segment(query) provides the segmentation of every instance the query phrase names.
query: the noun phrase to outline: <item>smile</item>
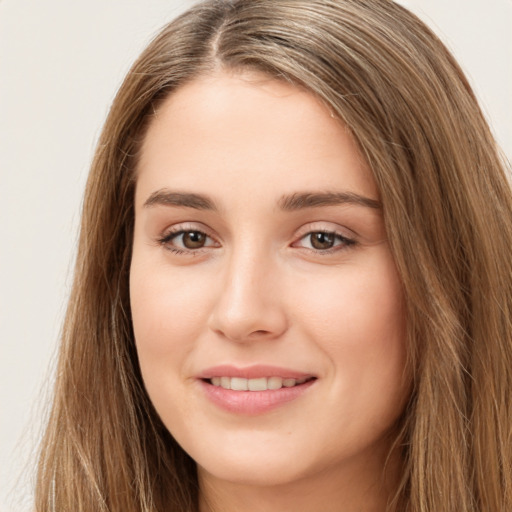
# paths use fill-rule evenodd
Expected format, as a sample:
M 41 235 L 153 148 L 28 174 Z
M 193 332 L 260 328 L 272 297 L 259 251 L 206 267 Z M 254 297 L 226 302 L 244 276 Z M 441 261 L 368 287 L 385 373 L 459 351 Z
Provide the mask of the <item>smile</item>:
M 317 376 L 305 372 L 268 365 L 258 365 L 242 368 L 229 365 L 221 365 L 203 371 L 198 377 L 198 381 L 203 394 L 211 403 L 223 410 L 232 414 L 251 416 L 265 414 L 300 399 L 303 395 L 308 395 L 310 390 L 318 380 Z
M 210 384 L 227 390 L 242 391 L 257 391 L 278 390 L 284 387 L 289 388 L 303 384 L 313 379 L 315 377 L 305 377 L 297 379 L 293 378 L 285 378 L 277 376 L 254 378 L 233 377 L 225 376 L 220 377 L 219 376 L 208 379 Z

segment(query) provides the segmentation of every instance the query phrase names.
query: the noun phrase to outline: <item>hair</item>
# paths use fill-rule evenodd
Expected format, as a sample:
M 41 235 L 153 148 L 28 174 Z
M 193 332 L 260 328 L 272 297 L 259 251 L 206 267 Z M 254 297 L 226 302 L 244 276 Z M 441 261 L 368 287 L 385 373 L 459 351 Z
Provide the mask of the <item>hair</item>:
M 212 0 L 198 4 L 165 27 L 134 64 L 116 96 L 101 135 L 86 188 L 74 281 L 62 335 L 54 400 L 40 456 L 36 492 L 37 512 L 133 512 L 197 512 L 199 492 L 195 464 L 168 432 L 155 411 L 144 388 L 137 359 L 130 316 L 129 281 L 137 162 L 146 129 L 162 101 L 185 83 L 220 70 L 255 70 L 305 89 L 322 101 L 351 131 L 371 168 L 380 193 L 388 238 L 406 297 L 408 367 L 412 376 L 412 390 L 394 441 L 402 456 L 402 476 L 388 503 L 388 511 L 427 512 L 503 512 L 512 510 L 512 194 L 505 159 L 501 156 L 468 82 L 450 53 L 430 30 L 406 9 L 388 0 Z

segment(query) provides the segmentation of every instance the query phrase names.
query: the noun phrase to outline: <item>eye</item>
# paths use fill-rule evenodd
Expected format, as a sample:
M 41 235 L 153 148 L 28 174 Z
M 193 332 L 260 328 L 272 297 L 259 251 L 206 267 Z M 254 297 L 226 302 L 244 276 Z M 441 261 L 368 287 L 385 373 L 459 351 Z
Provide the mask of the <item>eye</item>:
M 157 241 L 168 249 L 174 252 L 178 253 L 193 252 L 208 247 L 214 247 L 218 246 L 212 238 L 202 231 L 198 230 L 192 230 L 178 229 L 170 232 Z
M 313 231 L 315 232 L 310 232 L 300 238 L 299 241 L 292 245 L 296 247 L 302 247 L 314 251 L 327 253 L 343 249 L 356 244 L 355 240 L 347 238 L 340 234 L 335 232 L 325 231 Z
M 207 239 L 207 234 L 197 231 L 186 231 L 177 234 L 173 236 L 172 240 L 177 241 L 187 249 L 196 249 L 204 247 L 206 243 Z

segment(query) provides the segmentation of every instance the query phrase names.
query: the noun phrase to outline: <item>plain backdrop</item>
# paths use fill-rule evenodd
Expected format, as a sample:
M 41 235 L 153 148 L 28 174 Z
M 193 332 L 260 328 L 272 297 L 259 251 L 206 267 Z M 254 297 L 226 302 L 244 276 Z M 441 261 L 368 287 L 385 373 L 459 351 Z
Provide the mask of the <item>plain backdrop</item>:
M 70 283 L 83 188 L 96 141 L 113 96 L 131 63 L 160 27 L 191 4 L 189 0 L 91 0 L 70 2 L 66 0 L 0 0 L 0 512 L 30 511 L 35 447 L 39 438 L 52 377 L 52 364 Z M 447 43 L 469 76 L 497 138 L 510 159 L 512 151 L 512 0 L 402 0 L 403 4 L 419 14 Z

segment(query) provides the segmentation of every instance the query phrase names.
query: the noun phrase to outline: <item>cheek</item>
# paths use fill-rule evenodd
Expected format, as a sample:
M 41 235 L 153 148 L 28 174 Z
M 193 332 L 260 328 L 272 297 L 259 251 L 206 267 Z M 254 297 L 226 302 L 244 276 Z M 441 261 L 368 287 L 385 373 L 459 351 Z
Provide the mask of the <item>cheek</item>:
M 178 417 L 186 417 L 188 413 L 188 405 L 181 399 L 183 395 L 183 387 L 190 377 L 189 356 L 195 349 L 197 340 L 202 336 L 207 320 L 205 316 L 205 296 L 197 285 L 197 281 L 188 279 L 179 272 L 171 272 L 169 266 L 160 264 L 139 265 L 135 257 L 132 264 L 130 279 L 130 288 L 132 319 L 139 364 L 146 389 L 157 410 L 167 416 L 169 411 L 181 411 Z
M 313 339 L 330 361 L 333 378 L 332 391 L 362 403 L 371 403 L 384 393 L 393 404 L 404 392 L 404 371 L 406 359 L 405 338 L 405 314 L 401 285 L 391 258 L 385 253 L 379 257 L 355 268 L 348 265 L 324 279 L 305 280 L 300 296 L 298 315 L 308 338 Z
M 130 279 L 130 292 L 133 323 L 136 341 L 141 350 L 147 349 L 160 352 L 173 351 L 178 339 L 181 343 L 187 339 L 192 339 L 195 332 L 199 331 L 204 323 L 204 302 L 206 298 L 199 288 L 183 273 L 173 273 L 163 265 L 138 265 L 136 258 L 132 264 Z
M 402 293 L 399 280 L 392 265 L 380 264 L 366 268 L 350 269 L 342 269 L 323 279 L 306 279 L 298 301 L 300 312 L 298 316 L 308 320 L 316 338 L 324 340 L 327 348 L 334 349 L 346 344 L 353 347 L 370 348 L 370 344 L 376 348 L 380 347 L 384 349 L 395 340 L 403 336 L 405 322 Z
M 204 308 L 201 295 L 189 280 L 180 278 L 180 273 L 171 272 L 168 266 L 157 262 L 149 263 L 142 261 L 141 265 L 135 253 L 130 272 L 130 292 L 132 319 L 138 358 L 145 387 L 150 398 L 165 423 L 171 427 L 179 418 L 188 418 L 190 405 L 182 399 L 184 392 L 184 386 L 190 373 L 187 364 L 189 355 L 194 349 L 194 344 L 202 332 L 205 322 L 202 312 Z

